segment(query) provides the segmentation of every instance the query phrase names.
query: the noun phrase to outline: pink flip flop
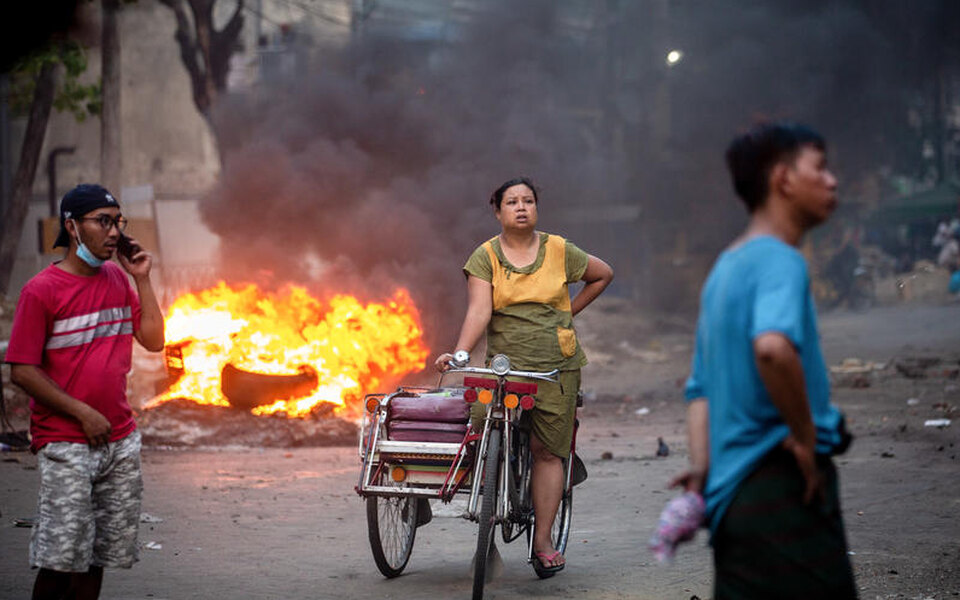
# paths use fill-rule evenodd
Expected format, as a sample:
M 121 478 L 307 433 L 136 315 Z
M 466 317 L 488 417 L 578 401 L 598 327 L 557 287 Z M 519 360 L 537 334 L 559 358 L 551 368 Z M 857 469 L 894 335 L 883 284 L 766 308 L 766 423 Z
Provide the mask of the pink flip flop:
M 559 550 L 552 553 L 536 552 L 531 562 L 534 569 L 539 578 L 543 579 L 551 577 L 561 570 L 565 567 L 565 563 L 557 565 L 549 566 L 545 563 L 553 562 L 558 556 L 563 556 Z

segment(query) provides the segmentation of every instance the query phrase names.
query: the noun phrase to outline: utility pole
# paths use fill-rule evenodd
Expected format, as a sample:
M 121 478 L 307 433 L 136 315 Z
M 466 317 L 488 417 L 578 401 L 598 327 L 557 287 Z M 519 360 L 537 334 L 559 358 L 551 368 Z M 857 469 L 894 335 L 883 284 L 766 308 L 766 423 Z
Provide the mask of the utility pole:
M 261 47 L 261 40 L 263 35 L 262 31 L 263 9 L 263 4 L 262 0 L 255 0 L 255 4 L 254 39 L 255 39 L 254 44 L 258 52 Z
M 351 20 L 352 36 L 354 40 L 362 38 L 362 31 L 364 22 L 369 16 L 375 6 L 373 0 L 352 0 Z
M 121 65 L 120 38 L 118 22 L 118 15 L 120 8 L 120 0 L 101 0 L 102 29 L 101 38 L 102 111 L 101 118 L 101 184 L 115 194 L 119 194 L 122 176 L 121 77 Z

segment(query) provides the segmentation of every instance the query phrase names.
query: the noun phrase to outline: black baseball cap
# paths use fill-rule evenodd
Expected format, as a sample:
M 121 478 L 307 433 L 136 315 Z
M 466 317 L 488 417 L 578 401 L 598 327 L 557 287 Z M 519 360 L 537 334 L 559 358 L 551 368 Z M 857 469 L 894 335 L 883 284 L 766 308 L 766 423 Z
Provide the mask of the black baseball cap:
M 62 199 L 60 205 L 60 231 L 53 247 L 69 247 L 69 236 L 64 224 L 66 219 L 77 218 L 99 208 L 108 207 L 114 207 L 119 208 L 119 204 L 112 194 L 102 186 L 95 184 L 80 184 L 68 192 Z

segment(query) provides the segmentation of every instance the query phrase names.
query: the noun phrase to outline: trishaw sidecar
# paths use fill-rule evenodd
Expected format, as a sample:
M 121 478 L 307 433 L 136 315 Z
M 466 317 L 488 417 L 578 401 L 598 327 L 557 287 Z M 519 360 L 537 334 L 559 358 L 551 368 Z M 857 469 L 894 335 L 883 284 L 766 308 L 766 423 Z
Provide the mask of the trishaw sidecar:
M 357 492 L 365 498 L 370 542 L 378 569 L 387 577 L 395 577 L 403 571 L 412 550 L 418 523 L 425 519 L 429 498 L 448 502 L 457 494 L 471 494 L 475 454 L 474 443 L 480 436 L 469 432 L 469 404 L 464 401 L 464 388 L 401 388 L 391 394 L 369 394 L 364 398 L 365 411 L 362 419 L 359 450 L 362 463 Z

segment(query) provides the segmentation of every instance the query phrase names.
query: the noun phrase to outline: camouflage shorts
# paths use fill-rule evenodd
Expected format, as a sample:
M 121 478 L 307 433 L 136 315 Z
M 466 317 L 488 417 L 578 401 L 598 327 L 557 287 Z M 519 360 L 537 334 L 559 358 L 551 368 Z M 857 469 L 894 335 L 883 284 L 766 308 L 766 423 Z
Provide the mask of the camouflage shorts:
M 57 442 L 46 444 L 38 453 L 40 484 L 37 521 L 33 529 L 30 545 L 30 561 L 32 566 L 65 572 L 85 572 L 92 566 L 130 568 L 138 559 L 137 539 L 142 491 L 140 456 L 141 438 L 138 430 L 124 438 L 96 448 L 81 443 Z

